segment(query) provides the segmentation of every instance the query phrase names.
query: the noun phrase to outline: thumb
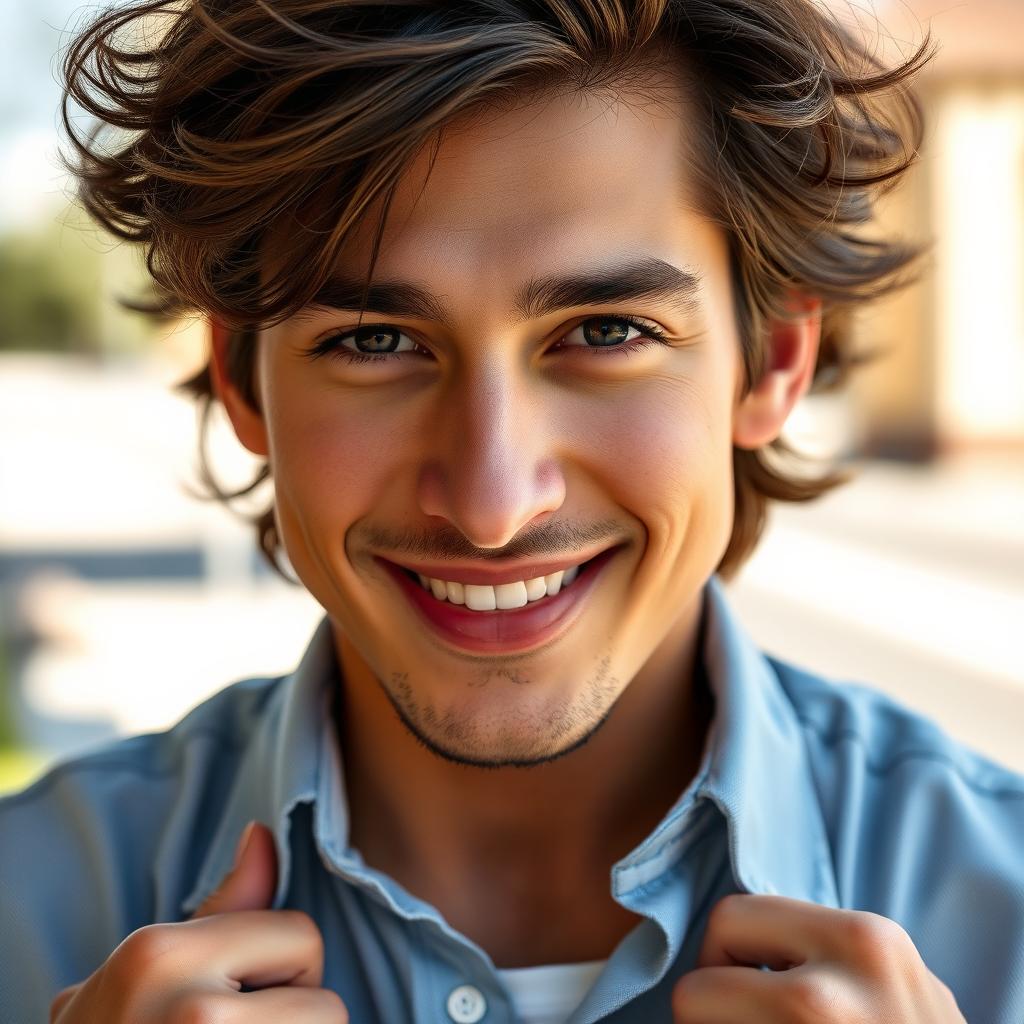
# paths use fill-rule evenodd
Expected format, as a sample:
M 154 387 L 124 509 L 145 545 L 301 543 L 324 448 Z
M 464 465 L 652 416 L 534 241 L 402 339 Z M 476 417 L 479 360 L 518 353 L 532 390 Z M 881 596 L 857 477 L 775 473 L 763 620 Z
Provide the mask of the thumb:
M 268 909 L 272 903 L 277 881 L 277 854 L 273 834 L 266 826 L 257 821 L 251 821 L 240 838 L 233 867 L 217 889 L 207 897 L 194 914 L 193 919 L 234 911 Z

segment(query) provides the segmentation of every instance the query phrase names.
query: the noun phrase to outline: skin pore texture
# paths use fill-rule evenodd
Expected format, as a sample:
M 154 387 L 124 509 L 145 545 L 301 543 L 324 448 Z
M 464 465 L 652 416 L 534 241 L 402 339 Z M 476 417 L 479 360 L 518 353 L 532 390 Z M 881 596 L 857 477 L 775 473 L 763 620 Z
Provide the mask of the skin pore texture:
M 733 514 L 731 447 L 759 448 L 775 438 L 812 377 L 820 331 L 820 303 L 793 293 L 792 317 L 768 324 L 769 369 L 745 398 L 725 234 L 690 202 L 683 139 L 697 129 L 682 93 L 658 102 L 626 92 L 553 95 L 449 126 L 427 183 L 428 148 L 407 172 L 390 211 L 373 282 L 414 281 L 445 305 L 449 321 L 385 316 L 369 307 L 362 323 L 395 326 L 398 355 L 353 365 L 332 352 L 312 360 L 305 353 L 324 337 L 356 329 L 359 312 L 312 308 L 260 333 L 256 371 L 260 411 L 249 408 L 225 374 L 226 331 L 213 324 L 214 382 L 240 441 L 272 466 L 279 533 L 298 577 L 330 616 L 341 674 L 336 702 L 354 847 L 507 967 L 605 958 L 640 919 L 610 899 L 609 872 L 663 817 L 698 769 L 715 708 L 697 664 L 702 587 L 726 550 Z M 398 561 L 553 559 L 621 544 L 571 630 L 533 653 L 475 656 L 446 646 L 423 625 L 374 555 Z M 656 257 L 701 278 L 693 308 L 661 299 L 563 309 L 519 322 L 513 296 L 533 277 L 582 274 L 641 257 Z M 662 327 L 668 339 L 624 352 L 593 351 L 602 319 L 633 316 Z M 342 269 L 361 280 L 370 262 L 371 220 L 346 243 Z M 624 349 L 644 341 L 636 329 L 613 323 Z M 350 334 L 343 346 L 366 353 L 373 345 Z

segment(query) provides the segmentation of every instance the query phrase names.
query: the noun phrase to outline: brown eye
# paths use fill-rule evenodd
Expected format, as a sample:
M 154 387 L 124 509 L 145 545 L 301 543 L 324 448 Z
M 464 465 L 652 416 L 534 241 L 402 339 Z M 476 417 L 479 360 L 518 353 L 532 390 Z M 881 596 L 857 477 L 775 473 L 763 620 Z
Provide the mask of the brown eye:
M 597 316 L 583 321 L 563 338 L 560 347 L 588 350 L 600 355 L 618 353 L 629 355 L 650 345 L 667 344 L 665 333 L 655 324 L 627 316 Z M 566 340 L 579 333 L 583 344 L 565 344 Z M 631 336 L 630 331 L 637 331 Z
M 306 354 L 312 360 L 328 354 L 356 363 L 365 362 L 383 362 L 392 357 L 403 355 L 419 347 L 398 328 L 391 325 L 380 324 L 376 325 L 364 325 L 352 331 L 331 334 L 317 342 Z M 399 350 L 400 338 L 406 338 L 412 343 L 412 349 Z M 348 339 L 352 339 L 355 347 L 342 344 Z
M 604 318 L 600 320 L 595 319 L 586 321 L 580 325 L 583 330 L 583 335 L 587 342 L 602 346 L 619 344 L 625 341 L 632 326 L 613 318 Z

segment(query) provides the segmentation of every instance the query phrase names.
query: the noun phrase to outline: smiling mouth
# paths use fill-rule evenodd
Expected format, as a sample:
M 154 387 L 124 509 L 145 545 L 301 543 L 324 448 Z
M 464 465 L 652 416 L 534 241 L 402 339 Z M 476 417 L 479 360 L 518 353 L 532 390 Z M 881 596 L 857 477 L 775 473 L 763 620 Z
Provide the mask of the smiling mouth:
M 377 556 L 377 560 L 397 584 L 421 622 L 448 643 L 456 647 L 482 654 L 504 654 L 535 649 L 567 630 L 587 605 L 590 594 L 614 556 L 626 546 L 621 544 L 607 549 L 581 564 L 575 578 L 556 593 L 541 596 L 510 609 L 494 608 L 496 594 L 491 588 L 481 587 L 480 591 L 492 590 L 488 601 L 486 594 L 475 594 L 485 606 L 479 610 L 436 596 L 431 587 L 424 587 L 415 572 Z
M 607 551 L 600 551 L 593 557 L 576 565 L 566 581 L 565 577 L 567 570 L 549 573 L 546 577 L 538 577 L 529 583 L 536 588 L 544 587 L 544 593 L 531 593 L 528 587 L 526 605 L 538 604 L 560 593 L 573 585 L 582 574 Z M 395 565 L 406 577 L 442 603 L 459 605 L 469 610 L 477 610 L 466 605 L 465 590 L 467 585 L 457 584 L 454 593 L 452 585 L 446 585 L 447 593 L 443 595 L 433 592 L 428 578 L 413 570 L 400 565 Z M 495 587 L 477 588 L 477 590 L 494 591 Z M 498 611 L 516 610 L 514 608 L 494 608 Z M 516 584 L 505 584 L 500 586 L 516 586 Z M 525 586 L 526 581 L 518 581 Z M 481 609 L 486 613 L 491 609 Z M 557 587 L 554 582 L 557 576 Z M 456 600 L 452 599 L 457 594 Z

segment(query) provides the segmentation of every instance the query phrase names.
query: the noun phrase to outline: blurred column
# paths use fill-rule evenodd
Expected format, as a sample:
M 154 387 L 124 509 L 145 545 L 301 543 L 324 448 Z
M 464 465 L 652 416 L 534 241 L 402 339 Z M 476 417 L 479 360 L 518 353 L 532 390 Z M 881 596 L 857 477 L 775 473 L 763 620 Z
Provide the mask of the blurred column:
M 878 232 L 914 240 L 935 240 L 918 285 L 863 311 L 857 331 L 865 347 L 883 346 L 887 355 L 853 377 L 861 449 L 868 455 L 917 461 L 956 451 L 994 449 L 1024 453 L 1024 44 L 1024 4 L 1017 0 L 974 0 L 969 4 L 950 5 L 941 0 L 878 0 L 871 6 L 890 35 L 881 48 L 890 62 L 906 57 L 929 27 L 940 45 L 939 53 L 914 86 L 925 107 L 926 133 L 921 158 L 899 189 L 879 204 Z
M 919 268 L 919 283 L 883 299 L 860 311 L 854 327 L 859 348 L 883 350 L 874 361 L 852 375 L 850 390 L 855 402 L 859 450 L 866 456 L 911 461 L 928 461 L 938 453 L 938 370 L 935 342 L 936 330 L 934 256 L 925 256 Z M 878 203 L 875 233 L 912 242 L 926 240 L 932 228 L 931 203 L 935 174 L 934 157 L 927 156 L 911 169 L 898 189 Z
M 937 345 L 940 357 L 937 398 L 941 438 L 946 449 L 1024 447 L 1024 82 L 1023 78 L 998 81 L 961 80 L 943 91 L 935 146 L 940 156 L 932 198 L 933 218 L 943 238 L 937 269 Z

